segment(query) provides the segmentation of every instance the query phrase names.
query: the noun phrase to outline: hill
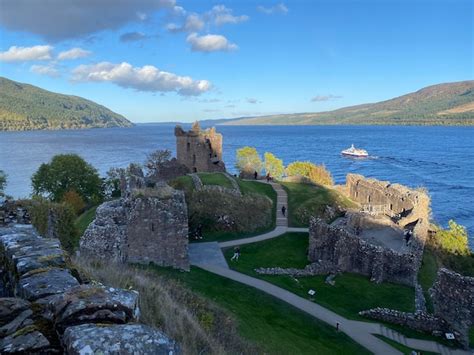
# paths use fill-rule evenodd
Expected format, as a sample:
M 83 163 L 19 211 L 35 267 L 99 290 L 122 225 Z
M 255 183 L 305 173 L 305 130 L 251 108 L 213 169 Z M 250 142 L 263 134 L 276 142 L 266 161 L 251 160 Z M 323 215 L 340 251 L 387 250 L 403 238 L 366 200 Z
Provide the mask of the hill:
M 129 127 L 134 125 L 124 117 L 98 104 L 80 97 L 60 94 L 51 92 L 28 84 L 19 83 L 0 76 L 0 131 L 22 130 L 98 128 L 113 127 Z
M 359 124 L 384 125 L 474 125 L 474 81 L 461 81 L 463 82 L 447 83 L 426 87 L 418 91 L 392 99 L 376 103 L 358 105 L 325 112 L 286 114 L 235 119 L 223 122 L 220 119 L 218 124 L 231 125 L 311 125 L 340 124 L 355 125 Z

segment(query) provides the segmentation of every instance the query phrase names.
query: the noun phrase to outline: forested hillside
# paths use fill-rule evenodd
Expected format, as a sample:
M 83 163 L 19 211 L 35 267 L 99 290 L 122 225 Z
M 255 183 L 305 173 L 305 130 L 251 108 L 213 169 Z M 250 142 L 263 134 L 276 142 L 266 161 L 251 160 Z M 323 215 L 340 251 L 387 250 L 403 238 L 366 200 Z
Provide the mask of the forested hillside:
M 0 77 L 0 130 L 70 129 L 116 127 L 129 127 L 134 125 L 124 117 L 103 106 L 79 97 L 54 93 L 31 85 L 19 83 L 5 78 Z

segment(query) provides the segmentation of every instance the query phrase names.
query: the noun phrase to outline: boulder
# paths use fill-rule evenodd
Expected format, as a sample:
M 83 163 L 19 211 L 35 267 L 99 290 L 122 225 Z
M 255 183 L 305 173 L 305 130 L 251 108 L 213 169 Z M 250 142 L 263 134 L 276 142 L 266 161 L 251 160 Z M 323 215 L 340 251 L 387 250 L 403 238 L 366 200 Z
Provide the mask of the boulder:
M 165 335 L 159 331 L 145 325 L 137 324 L 111 325 L 84 324 L 82 325 L 68 327 L 65 331 L 63 338 L 64 347 L 67 353 L 71 355 L 96 354 L 113 354 L 168 355 L 176 354 L 179 352 L 176 344 Z
M 61 334 L 68 326 L 86 323 L 126 323 L 132 321 L 138 321 L 139 316 L 138 297 L 138 292 L 97 285 L 81 285 L 70 289 L 60 296 L 52 305 L 55 321 L 56 328 Z
M 52 269 L 38 270 L 26 274 L 20 279 L 18 287 L 20 295 L 30 301 L 32 301 L 55 294 L 59 294 L 64 292 L 70 288 L 79 285 L 77 279 L 72 276 L 69 270 L 65 269 L 61 269 L 51 268 Z

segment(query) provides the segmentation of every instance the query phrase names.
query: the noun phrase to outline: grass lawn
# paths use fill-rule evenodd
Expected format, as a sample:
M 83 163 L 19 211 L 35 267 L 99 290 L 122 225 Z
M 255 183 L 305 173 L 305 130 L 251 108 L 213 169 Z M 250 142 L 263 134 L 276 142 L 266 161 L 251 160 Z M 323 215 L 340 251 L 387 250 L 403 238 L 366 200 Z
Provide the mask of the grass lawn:
M 330 309 L 339 314 L 352 319 L 366 319 L 357 315 L 359 311 L 379 306 L 396 309 L 403 311 L 414 311 L 414 288 L 388 283 L 376 284 L 370 281 L 367 277 L 359 275 L 346 273 L 335 278 L 336 284 L 332 286 L 325 283 L 326 276 L 315 276 L 295 278 L 283 275 L 259 275 L 253 269 L 260 267 L 272 267 L 277 266 L 303 268 L 307 263 L 308 233 L 288 233 L 283 236 L 269 240 L 241 246 L 241 257 L 238 262 L 231 262 L 230 258 L 233 253 L 233 249 L 226 249 L 225 255 L 231 268 L 243 273 L 263 279 L 307 299 L 308 297 L 307 290 L 312 289 L 316 290 L 315 302 Z
M 427 305 L 427 309 L 431 312 L 433 309 L 431 298 L 428 291 L 434 283 L 437 275 L 438 267 L 438 263 L 435 255 L 427 248 L 425 247 L 422 261 L 422 265 L 419 272 L 418 277 L 419 282 L 423 289 L 423 291 Z
M 194 185 L 191 177 L 186 175 L 185 176 L 181 176 L 176 178 L 169 182 L 169 185 L 174 188 L 180 190 L 184 191 L 186 195 L 189 195 L 194 189 Z
M 205 185 L 217 185 L 228 188 L 232 189 L 233 188 L 232 184 L 229 180 L 224 174 L 220 173 L 198 173 L 197 175 L 199 176 L 204 186 Z
M 308 215 L 322 215 L 327 205 L 333 206 L 338 205 L 342 207 L 354 207 L 355 203 L 343 196 L 335 190 L 330 189 L 326 187 L 309 184 L 286 182 L 281 182 L 288 195 L 289 221 L 289 225 L 295 227 L 308 227 Z M 306 209 L 307 213 L 303 213 Z M 305 218 L 301 218 L 304 214 Z
M 376 334 L 373 336 L 375 336 L 380 339 L 387 343 L 401 352 L 406 355 L 411 355 L 413 350 L 415 350 L 419 353 L 423 355 L 434 355 L 439 353 L 430 352 L 426 351 L 418 351 L 420 350 L 410 348 L 404 345 L 394 341 L 386 337 L 381 335 Z
M 156 273 L 178 279 L 194 291 L 211 300 L 231 313 L 236 319 L 241 336 L 255 343 L 263 349 L 263 353 L 272 354 L 368 354 L 369 352 L 342 333 L 336 332 L 334 328 L 314 318 L 287 304 L 253 288 L 213 274 L 198 268 L 193 267 L 190 272 L 182 272 L 174 270 L 150 266 Z
M 96 210 L 98 206 L 94 206 L 84 212 L 76 219 L 75 224 L 79 232 L 79 235 L 82 236 L 89 225 L 94 219 L 95 217 Z

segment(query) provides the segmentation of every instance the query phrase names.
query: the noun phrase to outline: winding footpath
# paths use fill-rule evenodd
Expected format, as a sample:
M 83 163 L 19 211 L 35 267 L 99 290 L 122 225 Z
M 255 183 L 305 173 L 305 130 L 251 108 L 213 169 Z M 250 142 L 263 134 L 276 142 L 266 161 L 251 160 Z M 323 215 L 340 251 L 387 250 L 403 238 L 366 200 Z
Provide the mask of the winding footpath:
M 339 323 L 339 329 L 355 341 L 375 354 L 393 355 L 402 353 L 374 335 L 380 335 L 413 349 L 438 353 L 444 355 L 468 355 L 473 353 L 467 351 L 451 349 L 436 342 L 418 339 L 408 338 L 397 332 L 378 323 L 350 320 L 326 308 L 270 283 L 235 271 L 230 269 L 223 254 L 222 249 L 261 241 L 274 238 L 289 232 L 308 232 L 308 228 L 296 228 L 288 227 L 288 197 L 286 192 L 280 184 L 274 182 L 270 182 L 277 195 L 277 209 L 276 228 L 270 232 L 253 237 L 219 243 L 215 242 L 193 243 L 189 244 L 189 253 L 191 264 L 213 273 L 255 288 L 283 301 L 308 314 L 334 327 Z M 286 215 L 282 214 L 281 209 L 283 205 L 287 208 Z

